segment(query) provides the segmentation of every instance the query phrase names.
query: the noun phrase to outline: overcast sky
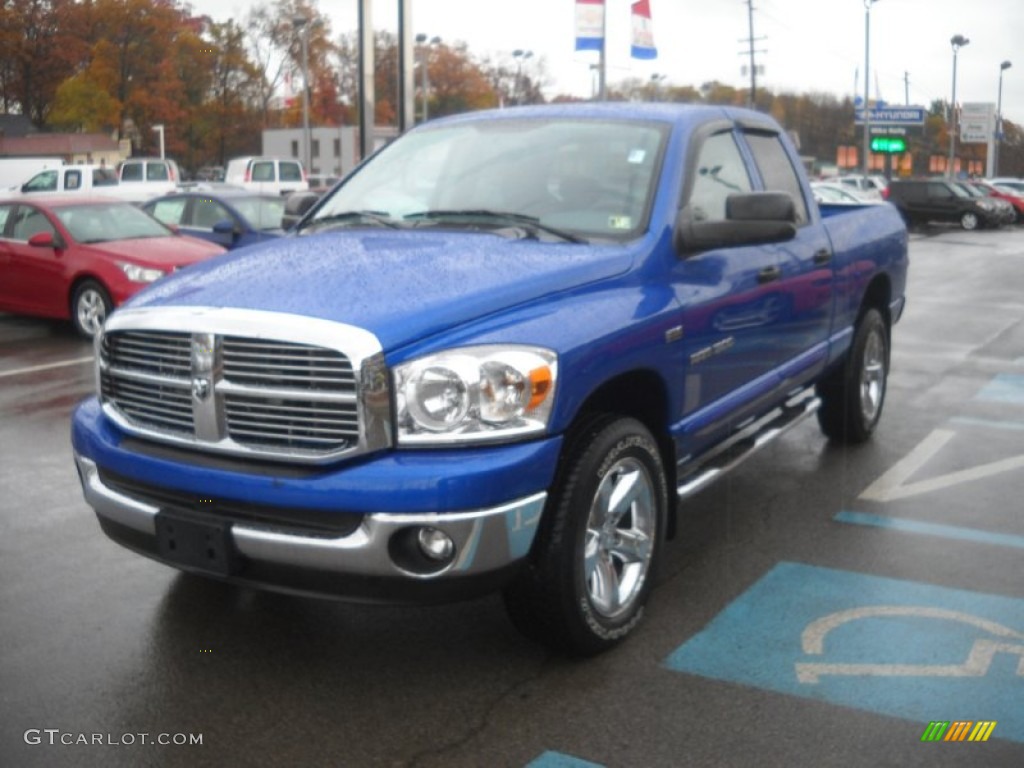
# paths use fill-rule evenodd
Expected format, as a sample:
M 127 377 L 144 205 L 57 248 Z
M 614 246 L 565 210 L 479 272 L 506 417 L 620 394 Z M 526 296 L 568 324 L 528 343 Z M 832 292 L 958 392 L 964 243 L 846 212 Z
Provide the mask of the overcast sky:
M 950 99 L 952 88 L 952 52 L 949 40 L 956 33 L 971 39 L 958 55 L 957 102 L 997 102 L 1001 61 L 1019 59 L 1003 76 L 1003 115 L 1024 125 L 1024 0 L 877 0 L 871 10 L 871 93 L 894 105 L 906 103 L 905 72 L 909 80 L 909 103 L 927 106 L 934 99 Z M 865 0 L 754 0 L 754 30 L 759 63 L 766 68 L 758 83 L 776 91 L 833 93 L 839 96 L 864 94 Z M 647 80 L 655 73 L 666 75 L 668 84 L 697 85 L 714 79 L 740 88 L 749 85 L 749 76 L 741 74 L 748 33 L 747 0 L 650 0 L 658 57 L 651 62 L 630 59 L 630 0 L 608 0 L 608 79 L 613 81 L 632 76 Z M 413 32 L 439 36 L 446 42 L 465 41 L 475 56 L 509 57 L 514 49 L 529 49 L 546 67 L 549 97 L 561 92 L 590 97 L 592 83 L 589 66 L 596 61 L 596 52 L 574 52 L 574 0 L 412 0 Z M 331 18 L 334 34 L 353 31 L 357 25 L 357 0 L 317 0 L 317 7 Z M 374 0 L 373 27 L 396 31 L 397 0 Z M 213 11 L 197 0 L 196 9 L 222 19 L 228 6 L 240 17 L 257 0 L 230 0 Z

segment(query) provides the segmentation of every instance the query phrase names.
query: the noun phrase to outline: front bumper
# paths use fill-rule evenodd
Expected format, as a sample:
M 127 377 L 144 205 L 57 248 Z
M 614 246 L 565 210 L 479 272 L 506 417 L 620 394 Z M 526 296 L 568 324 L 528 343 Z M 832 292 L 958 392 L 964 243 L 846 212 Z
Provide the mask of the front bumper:
M 105 533 L 120 544 L 174 567 L 249 585 L 281 591 L 319 594 L 367 601 L 431 601 L 459 599 L 491 592 L 511 579 L 528 554 L 541 517 L 561 441 L 557 437 L 531 444 L 462 451 L 463 459 L 429 452 L 388 453 L 375 460 L 296 477 L 259 473 L 248 474 L 213 466 L 190 465 L 146 454 L 105 420 L 94 401 L 86 401 L 75 413 L 72 431 L 76 463 L 87 502 L 94 508 Z M 168 515 L 185 514 L 200 525 L 223 531 L 229 566 L 208 567 L 169 555 L 161 523 Z M 433 563 L 416 549 L 416 535 L 422 527 L 441 531 L 452 541 L 452 558 Z M 290 525 L 290 510 L 303 513 L 314 523 Z

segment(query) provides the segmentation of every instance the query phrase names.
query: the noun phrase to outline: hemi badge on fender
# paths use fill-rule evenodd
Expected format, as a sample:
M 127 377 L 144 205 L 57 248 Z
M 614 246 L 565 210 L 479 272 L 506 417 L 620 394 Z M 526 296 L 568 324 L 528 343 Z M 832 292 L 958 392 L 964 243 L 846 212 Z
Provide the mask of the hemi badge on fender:
M 671 343 L 682 340 L 684 335 L 683 326 L 676 326 L 665 331 L 665 337 L 666 343 Z

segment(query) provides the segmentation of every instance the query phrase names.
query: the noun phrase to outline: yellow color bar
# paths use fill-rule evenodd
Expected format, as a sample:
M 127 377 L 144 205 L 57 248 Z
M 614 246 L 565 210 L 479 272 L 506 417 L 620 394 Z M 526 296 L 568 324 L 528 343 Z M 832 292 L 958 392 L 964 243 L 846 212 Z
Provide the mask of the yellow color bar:
M 991 735 L 998 721 L 979 721 L 972 732 L 969 738 L 969 741 L 987 741 Z

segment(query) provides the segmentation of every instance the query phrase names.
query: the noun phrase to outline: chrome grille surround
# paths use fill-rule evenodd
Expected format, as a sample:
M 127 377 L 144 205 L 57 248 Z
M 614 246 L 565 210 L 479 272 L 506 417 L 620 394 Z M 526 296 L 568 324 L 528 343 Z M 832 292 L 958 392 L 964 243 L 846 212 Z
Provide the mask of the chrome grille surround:
M 284 313 L 218 308 L 156 307 L 120 310 L 109 318 L 103 332 L 96 338 L 97 386 L 104 413 L 129 434 L 181 446 L 222 454 L 310 464 L 325 463 L 386 448 L 392 444 L 389 381 L 379 341 L 368 331 L 340 323 Z

